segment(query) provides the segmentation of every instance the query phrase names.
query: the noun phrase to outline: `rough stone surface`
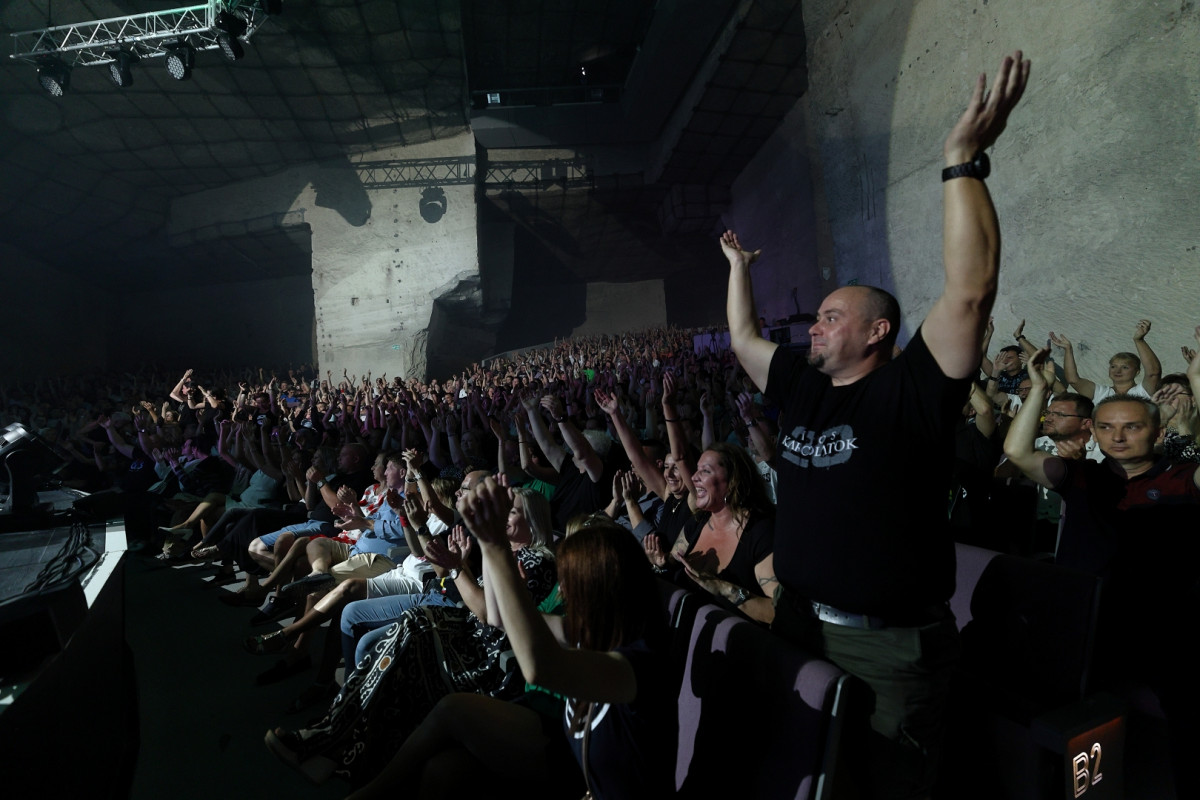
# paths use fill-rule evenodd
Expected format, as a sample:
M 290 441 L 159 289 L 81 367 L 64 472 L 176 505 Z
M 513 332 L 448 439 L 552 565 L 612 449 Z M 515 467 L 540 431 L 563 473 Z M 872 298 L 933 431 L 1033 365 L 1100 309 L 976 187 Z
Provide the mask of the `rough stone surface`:
M 454 138 L 373 153 L 369 161 L 316 164 L 179 199 L 171 210 L 171 234 L 177 237 L 189 228 L 263 217 L 264 210 L 277 213 L 287 208 L 290 221 L 300 216 L 312 229 L 312 291 L 315 314 L 316 358 L 321 371 L 398 375 L 424 377 L 426 370 L 426 342 L 440 341 L 441 358 L 451 361 L 477 358 L 487 351 L 486 343 L 439 336 L 430 330 L 433 305 L 444 297 L 448 306 L 444 324 L 464 323 L 481 312 L 476 228 L 477 214 L 474 183 L 430 184 L 444 191 L 445 214 L 434 223 L 427 222 L 419 210 L 427 187 L 394 187 L 367 179 L 369 165 L 441 158 L 474 158 L 474 141 L 468 133 Z M 456 341 L 464 342 L 463 352 L 455 352 Z
M 800 305 L 813 306 L 824 292 L 855 280 L 894 290 L 905 312 L 902 339 L 910 337 L 941 290 L 941 143 L 969 96 L 974 76 L 985 70 L 991 78 L 1003 55 L 1019 47 L 1034 61 L 1028 93 L 992 154 L 993 176 L 988 182 L 998 208 L 1004 239 L 1001 285 L 995 309 L 998 347 L 1023 317 L 1031 340 L 1044 341 L 1050 329 L 1080 341 L 1079 364 L 1084 376 L 1103 381 L 1111 353 L 1130 349 L 1135 321 L 1146 316 L 1155 322 L 1150 340 L 1169 372 L 1183 369 L 1178 346 L 1192 342 L 1191 328 L 1199 322 L 1200 256 L 1195 196 L 1200 174 L 1197 151 L 1200 24 L 1194 2 L 1129 3 L 1111 0 L 1046 4 L 1023 0 L 963 3 L 935 0 L 883 4 L 864 0 L 814 0 L 805 4 L 810 74 L 809 92 L 802 101 L 817 229 L 749 241 L 769 252 L 785 248 L 792 261 L 783 266 L 764 259 L 763 270 L 813 270 L 805 255 L 789 255 L 795 239 L 815 239 L 821 286 Z M 763 177 L 748 181 L 757 165 L 752 162 L 739 181 L 729 219 L 741 225 L 786 178 L 762 168 Z M 760 308 L 773 309 L 780 287 L 804 284 L 803 277 L 762 276 L 756 289 Z M 764 151 L 773 168 L 792 170 L 797 186 L 805 180 L 803 163 L 789 165 Z M 803 137 L 790 120 L 779 133 L 798 148 Z

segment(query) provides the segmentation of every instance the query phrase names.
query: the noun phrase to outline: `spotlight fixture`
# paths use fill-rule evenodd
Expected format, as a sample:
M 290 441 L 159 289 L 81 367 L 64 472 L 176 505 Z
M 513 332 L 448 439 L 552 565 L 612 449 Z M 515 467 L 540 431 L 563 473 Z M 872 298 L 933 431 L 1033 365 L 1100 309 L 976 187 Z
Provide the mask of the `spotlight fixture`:
M 231 61 L 240 60 L 244 55 L 244 50 L 238 38 L 247 31 L 247 23 L 239 16 L 223 10 L 217 14 L 216 20 L 217 36 L 218 42 L 227 59 Z
M 51 95 L 57 97 L 63 96 L 69 87 L 70 77 L 70 68 L 58 58 L 42 60 L 38 66 L 38 76 L 40 84 Z
M 136 54 L 128 50 L 116 50 L 111 52 L 112 61 L 107 64 L 111 81 L 119 88 L 126 88 L 132 85 L 133 79 L 130 66 L 139 60 Z
M 195 57 L 195 48 L 189 43 L 185 41 L 166 46 L 165 66 L 173 79 L 181 81 L 190 79 Z

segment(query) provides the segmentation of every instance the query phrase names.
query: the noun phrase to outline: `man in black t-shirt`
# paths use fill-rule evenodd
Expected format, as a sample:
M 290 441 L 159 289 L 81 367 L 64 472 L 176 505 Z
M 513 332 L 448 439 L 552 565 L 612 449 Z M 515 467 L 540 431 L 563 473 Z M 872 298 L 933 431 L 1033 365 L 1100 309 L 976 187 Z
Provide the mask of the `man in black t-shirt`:
M 988 96 L 981 75 L 970 102 L 944 143 L 944 290 L 903 354 L 892 359 L 901 316 L 895 298 L 878 288 L 859 286 L 841 287 L 826 298 L 811 329 L 812 346 L 807 360 L 760 337 L 749 270 L 758 253 L 743 250 L 734 232 L 727 231 L 720 242 L 731 267 L 727 308 L 733 349 L 752 380 L 782 409 L 778 453 L 778 499 L 774 562 L 779 583 L 773 629 L 864 680 L 875 696 L 869 731 L 847 749 L 869 760 L 860 771 L 863 796 L 908 798 L 926 796 L 932 786 L 949 678 L 958 654 L 957 630 L 947 604 L 954 587 L 954 553 L 946 516 L 953 455 L 954 426 L 978 365 L 984 329 L 995 294 L 999 261 L 999 228 L 985 183 L 989 168 L 982 152 L 997 139 L 1024 89 L 1030 65 L 1019 53 L 1005 59 Z

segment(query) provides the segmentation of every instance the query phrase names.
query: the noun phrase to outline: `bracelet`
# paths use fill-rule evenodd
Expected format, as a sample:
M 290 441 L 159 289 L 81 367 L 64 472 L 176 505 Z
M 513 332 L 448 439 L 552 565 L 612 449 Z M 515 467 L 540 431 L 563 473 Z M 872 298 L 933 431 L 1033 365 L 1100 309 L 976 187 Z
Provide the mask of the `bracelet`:
M 565 417 L 557 418 L 552 418 L 554 422 L 560 424 L 566 421 L 567 417 L 563 416 Z
M 663 417 L 663 421 L 665 422 L 672 423 L 672 422 L 676 423 L 680 421 L 678 418 L 672 419 Z
M 527 440 L 518 440 L 519 444 L 526 444 L 528 443 Z

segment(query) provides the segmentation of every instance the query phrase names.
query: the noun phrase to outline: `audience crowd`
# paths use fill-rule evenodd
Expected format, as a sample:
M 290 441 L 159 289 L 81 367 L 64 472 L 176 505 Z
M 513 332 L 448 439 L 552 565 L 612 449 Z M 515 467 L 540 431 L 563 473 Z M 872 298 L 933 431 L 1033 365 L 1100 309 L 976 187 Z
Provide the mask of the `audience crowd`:
M 0 389 L 5 424 L 18 421 L 61 449 L 71 462 L 61 475 L 66 484 L 91 492 L 128 496 L 129 538 L 162 560 L 209 559 L 228 580 L 244 569 L 246 580 L 226 601 L 261 607 L 255 625 L 296 618 L 288 627 L 246 639 L 248 652 L 283 656 L 259 677 L 264 684 L 311 671 L 314 680 L 292 706 L 324 709 L 305 729 L 269 731 L 268 746 L 315 782 L 338 772 L 352 779 L 363 798 L 424 780 L 434 787 L 462 760 L 483 760 L 493 778 L 568 796 L 584 785 L 569 748 L 550 744 L 562 710 L 582 729 L 592 701 L 631 704 L 627 685 L 616 690 L 583 667 L 583 679 L 560 667 L 524 677 L 541 685 L 516 684 L 499 656 L 510 649 L 547 647 L 511 639 L 538 629 L 627 654 L 634 673 L 621 678 L 672 688 L 650 644 L 662 636 L 652 590 L 624 621 L 571 621 L 571 614 L 546 629 L 533 609 L 562 615 L 565 596 L 607 603 L 597 575 L 573 575 L 580 594 L 562 590 L 566 534 L 582 528 L 599 548 L 616 548 L 606 569 L 629 560 L 624 539 L 641 547 L 639 571 L 679 582 L 764 625 L 773 619 L 774 454 L 778 411 L 750 381 L 731 353 L 694 331 L 664 329 L 568 340 L 480 363 L 439 381 L 318 373 L 310 366 L 166 377 L 157 372 L 44 380 Z M 956 492 L 947 509 L 959 539 L 1022 555 L 1057 552 L 1059 561 L 1106 574 L 1112 566 L 1093 549 L 1059 541 L 1064 505 L 1055 493 L 1041 489 L 1036 519 L 1022 520 L 1001 505 L 1027 479 L 1002 456 L 1002 445 L 1035 384 L 1040 412 L 1028 447 L 1071 460 L 1105 458 L 1091 434 L 1094 404 L 1112 395 L 1143 397 L 1162 420 L 1157 447 L 1170 459 L 1200 461 L 1195 393 L 1200 390 L 1200 359 L 1185 344 L 1179 372 L 1167 374 L 1147 339 L 1152 323 L 1142 319 L 1133 325 L 1133 350 L 1113 355 L 1106 383 L 1079 376 L 1067 335 L 1047 334 L 1061 358 L 1061 369 L 1017 327 L 1010 345 L 992 349 L 993 327 L 988 324 L 978 377 L 965 399 L 956 456 Z M 644 746 L 661 750 L 671 716 L 652 706 L 636 718 L 659 721 Z M 617 772 L 642 787 L 667 778 L 650 772 Z M 525 750 L 541 772 L 512 764 L 512 747 Z M 520 743 L 488 741 L 508 734 L 510 724 L 529 737 Z M 609 741 L 602 757 L 620 760 L 621 744 Z M 327 635 L 315 647 L 307 640 L 328 620 Z M 333 680 L 339 661 L 347 666 L 342 687 Z M 596 738 L 589 781 L 611 782 L 596 775 Z M 509 543 L 503 553 L 489 549 L 495 539 Z M 575 557 L 574 569 L 597 569 Z
M 944 290 L 902 352 L 896 344 L 901 313 L 894 297 L 869 286 L 840 287 L 821 302 L 808 355 L 767 342 L 755 322 L 750 267 L 759 258 L 727 230 L 720 243 L 729 264 L 729 340 L 671 328 L 563 341 L 471 365 L 456 375 L 429 381 L 293 369 L 169 377 L 151 372 L 108 378 L 46 380 L 0 390 L 4 423 L 18 420 L 63 451 L 65 483 L 94 493 L 88 503 L 124 516 L 131 541 L 161 561 L 209 560 L 228 583 L 242 570 L 245 582 L 221 600 L 258 608 L 251 625 L 290 624 L 244 640 L 248 653 L 280 657 L 258 681 L 312 676 L 290 710 L 315 709 L 309 723 L 267 730 L 266 747 L 313 783 L 339 774 L 351 780 L 353 797 L 438 796 L 467 787 L 493 795 L 659 797 L 673 793 L 680 682 L 657 576 L 684 586 L 838 666 L 868 685 L 874 707 L 853 742 L 865 758 L 864 797 L 923 797 L 930 791 L 960 641 L 952 612 L 954 539 L 1090 572 L 1104 581 L 1095 668 L 1112 687 L 1139 681 L 1153 690 L 1168 721 L 1178 796 L 1193 794 L 1186 769 L 1196 738 L 1190 729 L 1197 696 L 1173 613 L 1196 607 L 1199 356 L 1183 342 L 1181 370 L 1168 374 L 1150 342 L 1151 320 L 1131 320 L 1133 350 L 1112 355 L 1106 380 L 1080 374 L 1069 335 L 1048 331 L 1045 347 L 1028 340 L 1023 321 L 1002 348 L 986 315 L 995 298 L 999 229 L 987 189 L 985 157 L 1024 91 L 1030 66 L 1019 51 L 1005 58 L 988 93 L 983 75 L 945 143 Z

